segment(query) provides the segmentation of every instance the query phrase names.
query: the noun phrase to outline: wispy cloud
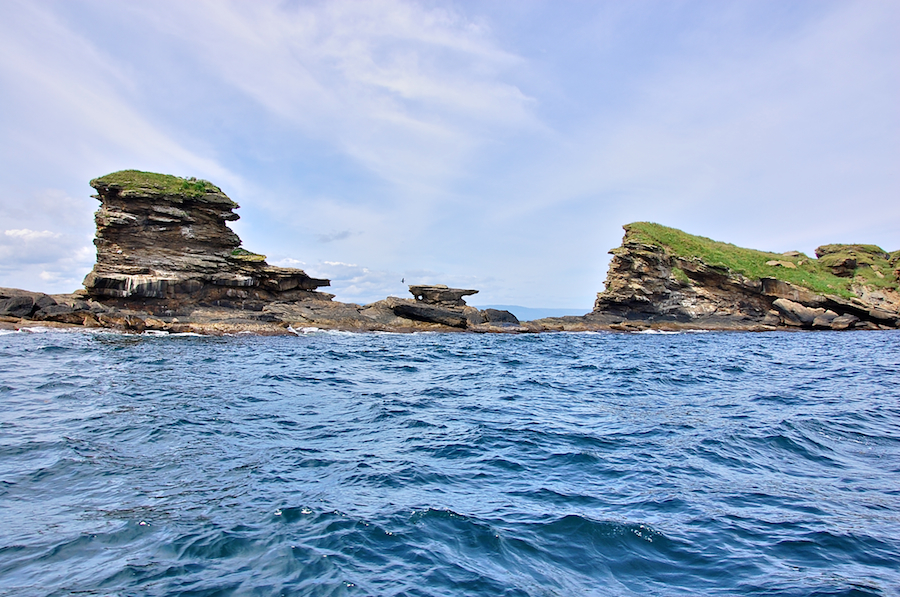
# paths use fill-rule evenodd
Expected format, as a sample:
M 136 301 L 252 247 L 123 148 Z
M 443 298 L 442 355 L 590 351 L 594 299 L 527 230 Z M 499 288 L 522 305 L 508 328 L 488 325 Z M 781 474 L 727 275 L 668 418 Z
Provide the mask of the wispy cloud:
M 141 19 L 174 36 L 210 70 L 304 134 L 316 137 L 353 157 L 379 175 L 399 184 L 436 185 L 456 176 L 474 149 L 511 129 L 539 125 L 533 114 L 534 100 L 502 76 L 522 60 L 498 47 L 484 24 L 473 21 L 450 8 L 427 8 L 420 4 L 395 0 L 364 2 L 284 3 L 272 0 L 250 4 L 242 2 L 169 2 L 131 6 Z
M 42 239 L 57 238 L 61 234 L 46 230 L 42 231 L 35 231 L 28 229 L 10 229 L 3 232 L 7 236 L 12 237 L 26 241 L 32 241 Z
M 320 243 L 329 243 L 346 239 L 350 237 L 353 233 L 349 230 L 344 230 L 342 231 L 334 232 L 323 234 L 317 235 L 317 238 Z
M 3 147 L 3 156 L 15 163 L 24 146 L 32 150 L 27 155 L 44 155 L 45 162 L 69 170 L 88 167 L 98 174 L 106 173 L 105 168 L 125 168 L 140 164 L 163 171 L 176 172 L 186 171 L 226 182 L 239 181 L 237 177 L 208 156 L 198 154 L 185 146 L 182 141 L 165 133 L 165 127 L 151 120 L 137 108 L 134 94 L 139 88 L 135 80 L 136 75 L 128 63 L 98 47 L 93 40 L 93 31 L 81 32 L 64 21 L 46 5 L 14 1 L 0 20 L 0 86 L 3 91 L 7 117 L 0 117 L 0 127 L 16 144 Z

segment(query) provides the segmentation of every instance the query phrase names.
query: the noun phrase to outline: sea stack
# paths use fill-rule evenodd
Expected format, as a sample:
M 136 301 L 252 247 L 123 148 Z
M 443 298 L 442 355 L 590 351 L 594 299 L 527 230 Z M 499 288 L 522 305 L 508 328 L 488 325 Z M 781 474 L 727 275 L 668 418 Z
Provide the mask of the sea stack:
M 312 278 L 299 269 L 274 267 L 267 264 L 264 256 L 242 249 L 240 238 L 225 224 L 240 217 L 232 211 L 239 206 L 222 192 L 220 188 L 207 181 L 131 170 L 125 170 L 91 180 L 90 185 L 97 190 L 101 206 L 95 214 L 97 262 L 83 282 L 88 295 L 99 300 L 123 299 L 129 302 L 163 300 L 168 304 L 187 302 L 228 302 L 254 300 L 299 300 L 312 297 L 316 288 L 330 285 L 329 280 Z

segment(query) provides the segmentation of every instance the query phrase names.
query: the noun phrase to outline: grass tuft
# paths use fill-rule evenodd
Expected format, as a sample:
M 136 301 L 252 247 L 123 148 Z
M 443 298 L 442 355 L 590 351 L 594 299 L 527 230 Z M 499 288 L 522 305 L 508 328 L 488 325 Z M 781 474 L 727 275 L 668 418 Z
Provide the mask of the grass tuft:
M 266 259 L 265 255 L 254 253 L 247 250 L 241 247 L 240 247 L 231 251 L 231 257 L 240 261 L 255 262 L 262 262 Z
M 208 193 L 222 193 L 221 189 L 208 181 L 195 178 L 182 178 L 177 176 L 133 170 L 122 170 L 91 180 L 90 185 L 95 188 L 107 187 L 124 191 L 140 191 L 163 195 L 173 195 L 196 198 Z

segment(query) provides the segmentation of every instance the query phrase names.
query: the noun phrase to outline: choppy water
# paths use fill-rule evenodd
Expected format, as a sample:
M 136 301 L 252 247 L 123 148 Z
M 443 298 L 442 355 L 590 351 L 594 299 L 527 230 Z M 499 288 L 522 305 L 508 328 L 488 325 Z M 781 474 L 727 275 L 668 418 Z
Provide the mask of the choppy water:
M 309 334 L 303 337 L 159 337 L 57 332 L 4 334 L 0 345 L 0 595 L 693 595 L 900 595 L 900 336 L 897 332 L 637 335 L 606 334 L 478 335 Z

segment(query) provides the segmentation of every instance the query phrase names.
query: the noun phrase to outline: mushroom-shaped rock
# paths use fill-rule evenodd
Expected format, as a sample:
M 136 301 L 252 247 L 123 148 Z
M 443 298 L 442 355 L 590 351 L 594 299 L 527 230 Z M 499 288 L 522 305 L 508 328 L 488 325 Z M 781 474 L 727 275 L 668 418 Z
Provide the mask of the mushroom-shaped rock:
M 429 304 L 450 307 L 464 307 L 466 304 L 462 297 L 477 294 L 479 290 L 450 288 L 445 285 L 410 285 L 409 290 L 413 295 L 417 301 Z

